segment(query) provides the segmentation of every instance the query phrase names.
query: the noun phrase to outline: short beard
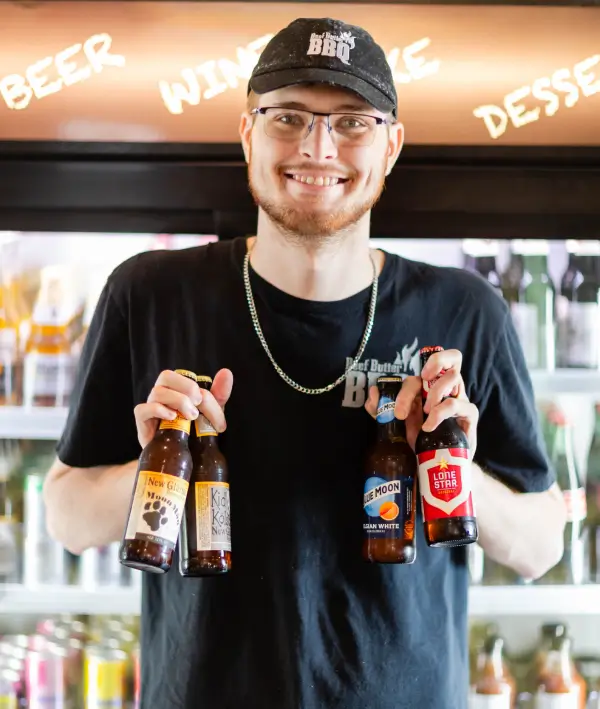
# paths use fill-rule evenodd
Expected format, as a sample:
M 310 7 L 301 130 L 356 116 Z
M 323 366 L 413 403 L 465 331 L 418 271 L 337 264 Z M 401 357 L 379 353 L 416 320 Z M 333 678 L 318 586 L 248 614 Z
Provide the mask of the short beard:
M 364 215 L 372 209 L 379 199 L 384 189 L 385 175 L 385 169 L 382 165 L 381 174 L 376 177 L 377 183 L 370 193 L 362 202 L 330 214 L 321 214 L 309 211 L 309 205 L 304 211 L 280 205 L 268 197 L 265 190 L 260 190 L 253 178 L 252 157 L 250 156 L 248 168 L 249 189 L 257 206 L 277 225 L 282 234 L 291 240 L 303 243 L 310 241 L 316 243 L 325 240 L 329 240 L 348 231 L 361 220 Z

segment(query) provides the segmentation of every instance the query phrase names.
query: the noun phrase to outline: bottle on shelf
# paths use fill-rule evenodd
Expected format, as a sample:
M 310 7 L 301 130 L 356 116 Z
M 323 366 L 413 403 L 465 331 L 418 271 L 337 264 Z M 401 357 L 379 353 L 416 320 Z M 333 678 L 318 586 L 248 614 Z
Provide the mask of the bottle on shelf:
M 558 366 L 596 369 L 600 367 L 600 241 L 583 241 L 567 240 L 566 246 L 569 257 L 568 265 L 562 278 L 560 297 L 557 302 L 558 322 Z
M 77 360 L 73 350 L 74 335 L 77 331 L 81 312 L 81 304 L 76 292 L 74 280 L 69 269 L 58 266 L 50 266 L 43 269 L 41 275 L 41 285 L 32 316 L 31 333 L 27 343 L 24 367 L 24 406 L 67 406 L 74 382 Z
M 548 270 L 549 243 L 543 240 L 514 240 L 511 245 L 514 258 L 519 258 L 521 265 L 521 279 L 517 286 L 514 282 L 514 277 L 507 274 L 503 278 L 503 294 L 509 305 L 514 324 L 529 368 L 551 370 L 555 369 L 555 289 Z
M 537 685 L 535 697 L 535 709 L 586 709 L 587 697 L 585 682 L 575 667 L 572 655 L 572 642 L 565 632 L 556 632 L 550 640 L 549 646 L 539 658 Z M 564 631 L 564 626 L 556 625 L 558 631 L 561 627 Z
M 469 709 L 512 709 L 514 703 L 516 691 L 516 683 L 509 670 L 504 658 L 504 640 L 498 635 L 491 635 L 485 639 L 483 648 L 479 655 L 475 673 L 472 679 L 469 700 Z
M 587 516 L 590 567 L 589 572 L 589 580 L 593 583 L 600 583 L 600 402 L 596 402 L 595 407 L 594 430 L 587 460 L 586 486 Z
M 462 247 L 464 255 L 464 268 L 472 272 L 477 273 L 492 285 L 500 295 L 502 294 L 501 283 L 501 278 L 497 268 L 496 260 L 499 253 L 499 243 L 495 240 L 473 239 L 465 239 L 462 243 Z
M 22 395 L 23 360 L 22 345 L 22 323 L 15 295 L 15 286 L 13 280 L 9 277 L 5 261 L 0 257 L 0 405 L 17 405 L 21 403 Z
M 13 469 L 14 456 L 10 452 L 15 445 L 13 441 L 0 441 L 0 582 L 16 582 L 18 578 L 18 555 L 17 528 L 11 488 L 9 482 Z
M 191 422 L 178 413 L 174 420 L 161 420 L 153 439 L 147 444 L 140 456 L 125 532 L 120 546 L 119 557 L 122 564 L 131 568 L 156 573 L 167 573 L 171 568 L 174 550 L 178 540 L 182 518 L 185 513 L 185 506 L 193 464 L 188 442 Z M 196 381 L 196 375 L 192 372 L 180 369 L 175 372 Z
M 179 570 L 183 577 L 195 577 L 221 575 L 231 570 L 232 562 L 232 552 L 229 479 L 227 462 L 218 445 L 218 433 L 203 414 L 199 413 L 198 417 L 194 422 L 194 427 L 189 444 L 193 462 L 193 470 L 190 482 L 190 492 L 187 496 L 180 534 L 179 555 Z M 201 389 L 209 390 L 213 380 L 209 376 L 200 375 L 196 379 Z
M 553 432 L 550 453 L 550 458 L 556 472 L 557 482 L 563 494 L 567 509 L 567 522 L 564 535 L 564 553 L 561 561 L 538 581 L 543 584 L 551 583 L 562 584 L 581 584 L 586 580 L 585 561 L 585 551 L 586 541 L 584 531 L 587 512 L 586 497 L 575 454 L 572 426 L 559 406 L 552 406 L 548 412 L 548 420 Z

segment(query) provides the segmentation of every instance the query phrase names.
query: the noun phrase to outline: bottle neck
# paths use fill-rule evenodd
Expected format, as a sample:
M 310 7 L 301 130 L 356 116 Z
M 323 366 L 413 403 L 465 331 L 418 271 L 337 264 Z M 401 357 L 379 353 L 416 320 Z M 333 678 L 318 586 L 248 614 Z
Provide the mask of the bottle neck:
M 160 427 L 155 436 L 161 439 L 166 439 L 177 440 L 183 442 L 187 442 L 189 437 L 189 429 L 188 431 L 175 428 L 164 428 Z
M 402 441 L 406 441 L 406 426 L 405 421 L 393 418 L 393 420 L 385 423 L 378 423 L 378 433 L 377 437 L 378 441 L 390 441 L 395 442 Z
M 494 647 L 491 651 L 486 654 L 485 665 L 484 665 L 487 676 L 493 676 L 495 679 L 500 680 L 504 678 L 504 668 L 502 648 L 500 647 Z
M 547 255 L 526 255 L 524 258 L 524 269 L 530 273 L 537 275 L 537 274 L 542 275 L 547 273 Z

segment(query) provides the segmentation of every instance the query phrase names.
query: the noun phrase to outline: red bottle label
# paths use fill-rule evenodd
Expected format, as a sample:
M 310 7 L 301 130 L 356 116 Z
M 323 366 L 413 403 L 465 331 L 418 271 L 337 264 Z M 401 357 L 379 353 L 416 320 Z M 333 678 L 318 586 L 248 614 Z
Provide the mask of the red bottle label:
M 450 448 L 427 451 L 418 454 L 419 472 L 419 483 L 421 495 L 423 516 L 425 521 L 430 521 L 452 517 L 475 516 L 471 490 L 471 464 L 468 450 L 464 448 Z

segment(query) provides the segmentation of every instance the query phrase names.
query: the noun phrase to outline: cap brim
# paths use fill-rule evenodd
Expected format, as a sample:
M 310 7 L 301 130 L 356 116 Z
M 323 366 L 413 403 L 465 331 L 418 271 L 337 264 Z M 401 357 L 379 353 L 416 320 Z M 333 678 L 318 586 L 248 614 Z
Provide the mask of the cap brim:
M 377 110 L 386 113 L 395 113 L 396 106 L 387 96 L 369 83 L 358 77 L 339 71 L 321 68 L 300 68 L 271 72 L 252 77 L 249 83 L 249 88 L 259 95 L 288 86 L 306 83 L 321 83 L 348 89 L 357 94 Z

